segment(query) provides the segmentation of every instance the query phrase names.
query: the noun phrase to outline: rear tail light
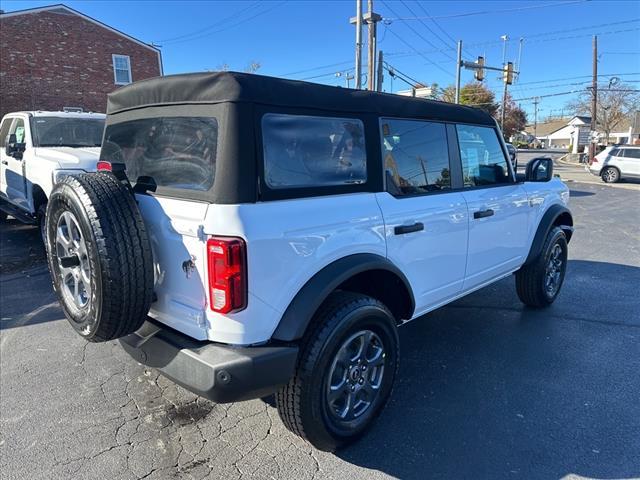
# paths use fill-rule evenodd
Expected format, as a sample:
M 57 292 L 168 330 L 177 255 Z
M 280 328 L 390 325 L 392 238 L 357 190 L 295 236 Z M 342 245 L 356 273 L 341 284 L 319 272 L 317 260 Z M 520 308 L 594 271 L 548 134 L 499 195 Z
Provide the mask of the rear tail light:
M 220 313 L 228 313 L 244 309 L 247 304 L 247 280 L 246 257 L 246 243 L 241 238 L 227 237 L 213 237 L 207 240 L 207 250 L 210 306 L 212 311 Z
M 110 162 L 101 160 L 97 162 L 97 170 L 100 171 L 112 171 L 112 165 Z

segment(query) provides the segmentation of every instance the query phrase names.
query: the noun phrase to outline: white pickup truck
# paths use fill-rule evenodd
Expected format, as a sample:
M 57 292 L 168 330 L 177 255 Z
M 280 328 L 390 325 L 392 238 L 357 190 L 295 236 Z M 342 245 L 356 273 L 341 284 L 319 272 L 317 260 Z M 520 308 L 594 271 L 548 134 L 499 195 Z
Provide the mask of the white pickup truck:
M 4 116 L 0 125 L 0 220 L 5 220 L 8 214 L 25 223 L 39 223 L 42 232 L 47 202 L 54 184 L 68 174 L 96 171 L 105 120 L 105 114 L 59 111 L 27 111 L 11 113 Z

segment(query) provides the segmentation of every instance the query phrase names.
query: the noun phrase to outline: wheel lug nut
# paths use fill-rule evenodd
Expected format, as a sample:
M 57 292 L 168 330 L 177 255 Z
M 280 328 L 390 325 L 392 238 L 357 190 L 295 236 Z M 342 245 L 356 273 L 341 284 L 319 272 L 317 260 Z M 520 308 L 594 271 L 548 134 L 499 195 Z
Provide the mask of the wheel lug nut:
M 359 383 L 362 384 L 364 383 L 364 379 L 362 378 L 360 378 Z
M 353 385 L 352 384 L 351 389 L 352 392 L 355 391 L 355 385 Z
M 363 371 L 366 371 L 367 370 L 367 366 L 365 365 L 363 365 L 362 368 Z

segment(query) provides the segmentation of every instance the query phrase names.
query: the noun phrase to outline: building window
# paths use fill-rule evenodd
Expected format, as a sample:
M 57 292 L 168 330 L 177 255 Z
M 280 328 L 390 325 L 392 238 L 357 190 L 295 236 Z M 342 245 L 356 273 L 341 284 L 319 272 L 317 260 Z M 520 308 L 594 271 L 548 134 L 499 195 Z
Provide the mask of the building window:
M 128 84 L 132 82 L 131 70 L 130 57 L 125 55 L 117 55 L 112 55 L 113 60 L 114 80 L 116 85 L 124 85 Z

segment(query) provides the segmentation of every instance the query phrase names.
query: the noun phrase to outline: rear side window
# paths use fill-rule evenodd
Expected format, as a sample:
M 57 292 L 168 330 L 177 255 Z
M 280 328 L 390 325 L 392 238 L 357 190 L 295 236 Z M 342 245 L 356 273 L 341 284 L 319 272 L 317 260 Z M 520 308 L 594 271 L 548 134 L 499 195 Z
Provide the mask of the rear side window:
M 357 119 L 281 114 L 265 114 L 262 119 L 262 127 L 265 179 L 268 186 L 273 189 L 329 186 L 365 183 L 367 178 L 363 122 Z
M 488 127 L 483 127 L 471 125 L 456 125 L 458 140 L 462 163 L 464 187 L 487 186 L 512 182 L 508 167 L 506 158 L 504 154 L 495 129 Z
M 423 121 L 388 119 L 381 119 L 382 156 L 387 182 L 387 190 L 393 194 L 415 194 L 446 190 L 451 188 L 451 181 L 446 128 L 444 124 Z
M 117 163 L 125 163 L 128 177 L 133 180 L 141 176 L 151 176 L 158 186 L 192 190 L 207 191 L 213 186 L 215 174 L 218 128 L 217 119 L 210 117 L 161 117 L 135 120 L 107 126 L 101 154 L 101 160 Z
M 629 158 L 640 159 L 640 149 L 627 149 L 629 148 L 621 150 L 625 153 L 622 155 L 626 158 Z

